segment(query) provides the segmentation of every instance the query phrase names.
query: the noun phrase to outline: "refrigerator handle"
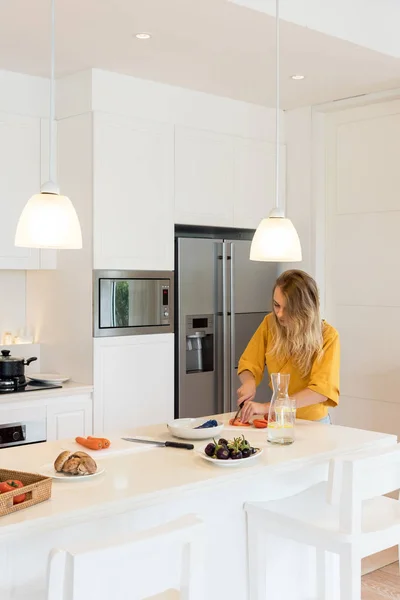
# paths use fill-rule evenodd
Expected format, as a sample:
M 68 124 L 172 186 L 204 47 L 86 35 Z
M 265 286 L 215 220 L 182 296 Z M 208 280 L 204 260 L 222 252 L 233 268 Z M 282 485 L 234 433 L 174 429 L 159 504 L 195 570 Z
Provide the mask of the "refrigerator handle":
M 231 257 L 230 264 L 230 390 L 229 411 L 235 411 L 236 413 L 237 408 L 233 398 L 234 396 L 234 383 L 236 378 L 235 365 L 235 305 L 234 301 L 235 297 L 234 280 L 234 243 L 230 243 L 230 250 Z
M 222 242 L 222 294 L 223 334 L 223 358 L 222 362 L 223 368 L 223 413 L 230 412 L 230 371 L 228 359 L 229 357 L 228 332 L 227 292 L 227 246 L 226 242 Z

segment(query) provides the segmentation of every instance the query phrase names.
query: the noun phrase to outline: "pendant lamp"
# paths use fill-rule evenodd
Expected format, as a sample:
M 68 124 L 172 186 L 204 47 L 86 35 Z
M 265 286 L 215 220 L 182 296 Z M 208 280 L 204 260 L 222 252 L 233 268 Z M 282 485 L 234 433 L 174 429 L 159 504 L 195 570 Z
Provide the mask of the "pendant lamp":
M 54 113 L 55 104 L 54 99 L 55 77 L 54 59 L 55 51 L 55 0 L 51 0 L 51 70 L 50 95 L 49 144 L 49 181 L 42 186 L 40 193 L 31 197 L 24 208 L 18 222 L 15 238 L 15 247 L 65 249 L 82 249 L 82 237 L 80 224 L 74 206 L 68 197 L 60 195 L 55 171 L 54 140 Z
M 276 0 L 276 171 L 275 194 L 275 206 L 270 213 L 268 217 L 263 219 L 257 228 L 252 241 L 250 253 L 250 260 L 256 261 L 277 262 L 298 262 L 302 260 L 302 255 L 300 241 L 297 232 L 290 219 L 285 218 L 284 211 L 279 205 L 280 145 L 279 147 L 280 117 L 279 111 L 280 105 L 280 88 L 279 65 L 280 52 L 279 43 L 279 0 Z

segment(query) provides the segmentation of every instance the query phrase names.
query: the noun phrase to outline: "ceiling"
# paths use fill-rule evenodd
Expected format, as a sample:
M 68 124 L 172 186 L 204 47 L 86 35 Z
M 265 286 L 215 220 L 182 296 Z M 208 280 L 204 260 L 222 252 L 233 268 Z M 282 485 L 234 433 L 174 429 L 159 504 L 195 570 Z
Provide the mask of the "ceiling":
M 400 0 L 280 0 L 279 6 L 282 19 L 371 49 L 386 54 L 400 58 L 400 37 L 397 32 L 400 21 Z M 276 0 L 227 0 L 236 4 L 275 16 L 276 12 Z
M 56 72 L 60 76 L 94 67 L 268 106 L 275 106 L 275 17 L 223 0 L 56 0 Z M 400 87 L 400 59 L 371 50 L 292 22 L 281 21 L 281 107 L 287 109 L 380 90 Z M 0 0 L 0 68 L 45 77 L 49 76 L 50 44 L 50 0 Z M 133 36 L 138 31 L 152 32 L 151 40 L 139 41 Z M 304 81 L 293 81 L 289 76 L 295 73 L 306 74 Z

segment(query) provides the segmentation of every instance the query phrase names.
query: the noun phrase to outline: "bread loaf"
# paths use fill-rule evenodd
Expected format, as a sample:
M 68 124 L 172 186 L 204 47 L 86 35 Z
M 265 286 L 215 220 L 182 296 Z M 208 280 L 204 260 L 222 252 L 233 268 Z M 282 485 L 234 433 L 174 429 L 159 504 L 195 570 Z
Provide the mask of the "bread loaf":
M 54 467 L 57 472 L 62 472 L 74 475 L 83 475 L 92 474 L 97 471 L 97 465 L 93 458 L 86 453 L 78 451 L 79 452 L 72 453 L 68 451 L 63 451 L 56 459 L 54 463 Z
M 71 452 L 67 451 L 63 451 L 56 459 L 54 463 L 54 467 L 57 472 L 62 472 L 64 464 L 71 455 Z

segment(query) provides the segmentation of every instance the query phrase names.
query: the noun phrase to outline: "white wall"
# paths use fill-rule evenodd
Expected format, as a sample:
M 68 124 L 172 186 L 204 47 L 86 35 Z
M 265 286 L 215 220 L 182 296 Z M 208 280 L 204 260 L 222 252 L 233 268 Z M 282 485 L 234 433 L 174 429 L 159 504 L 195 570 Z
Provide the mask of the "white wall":
M 304 261 L 290 266 L 303 268 L 315 276 L 320 288 L 323 316 L 338 329 L 341 340 L 341 398 L 339 407 L 331 412 L 335 423 L 400 435 L 400 354 L 397 346 L 400 333 L 400 281 L 398 276 L 400 252 L 400 175 L 398 159 L 400 152 L 400 107 L 399 92 L 383 94 L 328 105 L 285 112 L 287 151 L 287 213 L 296 226 L 301 238 Z
M 398 274 L 400 251 L 400 174 L 398 166 L 398 157 L 400 153 L 400 100 L 380 101 L 368 105 L 339 111 L 325 115 L 325 146 L 319 147 L 326 159 L 325 185 L 320 188 L 320 202 L 325 204 L 325 283 L 326 317 L 339 331 L 341 342 L 341 398 L 339 408 L 333 411 L 334 421 L 341 424 L 400 435 L 400 354 L 397 346 L 400 333 L 400 286 Z
M 3 341 L 3 336 L 5 332 L 10 332 L 14 335 L 17 335 L 19 330 L 25 327 L 26 321 L 26 280 L 25 271 L 5 271 L 0 270 L 0 345 Z

